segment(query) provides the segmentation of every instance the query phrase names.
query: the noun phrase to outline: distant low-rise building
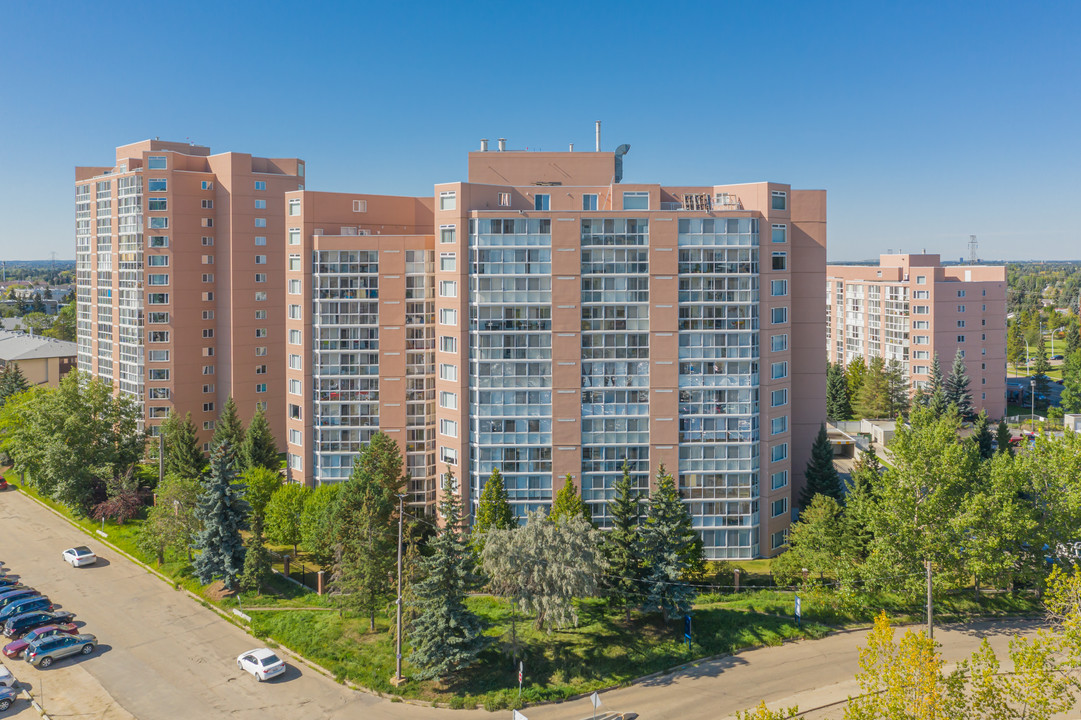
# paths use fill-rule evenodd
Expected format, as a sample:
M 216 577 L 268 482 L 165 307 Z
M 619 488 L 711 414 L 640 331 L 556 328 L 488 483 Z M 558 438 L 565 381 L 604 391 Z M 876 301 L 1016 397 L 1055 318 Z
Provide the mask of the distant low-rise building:
M 73 369 L 76 361 L 77 343 L 4 330 L 0 330 L 0 367 L 6 367 L 8 363 L 15 363 L 20 369 L 30 385 L 46 385 L 52 387 L 57 386 L 61 378 Z

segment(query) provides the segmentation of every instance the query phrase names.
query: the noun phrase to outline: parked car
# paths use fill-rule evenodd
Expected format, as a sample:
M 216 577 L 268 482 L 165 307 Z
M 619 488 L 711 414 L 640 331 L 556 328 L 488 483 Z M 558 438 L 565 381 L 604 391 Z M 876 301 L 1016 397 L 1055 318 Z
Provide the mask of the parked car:
M 1060 354 L 1056 355 L 1054 355 L 1049 359 L 1054 360 L 1064 360 L 1064 356 Z
M 9 588 L 14 589 L 15 586 L 19 586 L 21 585 L 20 581 L 15 579 L 10 576 L 0 576 L 0 592 L 6 592 Z
M 87 546 L 79 546 L 65 550 L 62 554 L 64 561 L 72 565 L 72 567 L 79 567 L 94 564 L 97 559 L 95 554 Z
M 87 655 L 93 652 L 97 638 L 91 634 L 79 634 L 77 635 L 56 635 L 38 640 L 28 646 L 25 651 L 25 660 L 33 665 L 44 669 L 52 665 L 55 660 L 79 654 Z
M 0 666 L 0 687 L 14 687 L 18 684 L 14 676 L 8 668 Z
M 39 594 L 35 589 L 20 585 L 16 589 L 0 593 L 0 609 L 7 607 L 11 603 L 21 599 Z
M 10 638 L 16 638 L 36 628 L 50 625 L 69 624 L 74 620 L 75 614 L 68 612 L 55 612 L 41 610 L 17 615 L 8 619 L 3 626 L 3 636 Z
M 14 659 L 20 657 L 28 645 L 37 640 L 59 634 L 78 635 L 78 627 L 71 623 L 45 625 L 32 629 L 20 638 L 5 645 L 2 651 L 5 656 Z
M 285 663 L 270 650 L 265 648 L 259 648 L 244 653 L 237 658 L 238 668 L 255 676 L 260 682 L 271 678 L 283 673 L 286 668 Z
M 36 595 L 12 603 L 0 611 L 0 628 L 8 620 L 23 614 L 38 611 L 53 611 L 53 606 L 52 602 L 48 597 Z
M 0 688 L 0 711 L 5 711 L 11 707 L 19 691 L 13 688 L 8 687 Z
M 0 475 L 0 491 L 2 491 L 8 489 L 9 485 L 2 475 Z

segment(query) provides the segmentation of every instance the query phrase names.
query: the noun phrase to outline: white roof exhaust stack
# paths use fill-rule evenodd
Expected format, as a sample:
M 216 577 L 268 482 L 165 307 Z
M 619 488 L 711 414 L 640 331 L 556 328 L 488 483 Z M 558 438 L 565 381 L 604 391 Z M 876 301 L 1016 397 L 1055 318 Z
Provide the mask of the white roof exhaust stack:
M 571 143 L 569 145 L 569 152 L 574 152 L 574 145 L 575 144 Z
M 595 125 L 596 141 L 596 147 L 595 145 L 596 152 L 601 152 L 601 121 L 596 121 Z
M 498 149 L 501 153 L 506 150 L 506 138 L 498 138 Z
M 485 138 L 480 140 L 480 152 L 488 152 L 488 140 L 489 139 Z

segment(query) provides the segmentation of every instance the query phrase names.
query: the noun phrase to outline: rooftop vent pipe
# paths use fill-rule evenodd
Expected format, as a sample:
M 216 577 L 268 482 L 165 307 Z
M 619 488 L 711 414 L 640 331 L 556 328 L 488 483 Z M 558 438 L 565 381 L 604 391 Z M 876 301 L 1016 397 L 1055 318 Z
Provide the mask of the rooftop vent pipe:
M 501 153 L 506 150 L 506 138 L 498 138 L 498 149 Z
M 488 140 L 489 139 L 485 138 L 480 140 L 480 152 L 488 152 Z
M 596 137 L 596 152 L 601 152 L 601 121 L 596 121 L 595 125 Z

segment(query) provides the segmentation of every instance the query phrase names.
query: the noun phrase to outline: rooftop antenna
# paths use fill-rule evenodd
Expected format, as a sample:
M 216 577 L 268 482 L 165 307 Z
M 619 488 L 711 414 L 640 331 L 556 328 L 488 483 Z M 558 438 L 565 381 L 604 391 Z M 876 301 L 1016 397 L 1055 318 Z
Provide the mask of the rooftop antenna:
M 969 262 L 973 264 L 978 264 L 978 243 L 976 235 L 971 235 L 968 243 L 969 253 Z

